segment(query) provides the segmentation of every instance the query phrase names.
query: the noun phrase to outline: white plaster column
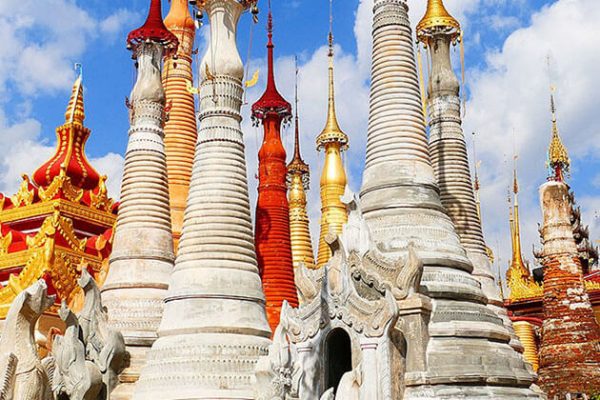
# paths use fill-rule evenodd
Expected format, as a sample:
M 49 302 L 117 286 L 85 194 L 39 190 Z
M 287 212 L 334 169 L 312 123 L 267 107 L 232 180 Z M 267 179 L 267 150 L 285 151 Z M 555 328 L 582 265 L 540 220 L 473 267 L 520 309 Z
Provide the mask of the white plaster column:
M 150 42 L 139 45 L 136 51 L 138 66 L 138 77 L 130 96 L 130 122 L 129 139 L 126 153 L 119 211 L 108 276 L 101 290 L 103 303 L 108 309 L 109 325 L 123 334 L 131 358 L 129 367 L 120 375 L 121 384 L 111 394 L 112 399 L 129 399 L 145 360 L 146 353 L 157 338 L 157 331 L 163 311 L 163 299 L 167 292 L 169 278 L 174 262 L 173 242 L 171 228 L 163 126 L 165 97 L 160 77 L 160 68 L 163 51 L 162 45 Z
M 181 240 L 157 340 L 150 353 L 133 399 L 253 399 L 252 385 L 255 365 L 259 357 L 267 354 L 271 333 L 266 320 L 264 298 L 255 255 L 247 182 L 243 136 L 240 125 L 241 115 L 243 66 L 236 45 L 236 28 L 241 14 L 249 5 L 248 1 L 228 0 L 206 0 L 203 6 L 210 20 L 211 39 L 200 67 L 202 75 L 200 90 L 199 134 Z
M 362 374 L 362 384 L 360 388 L 360 396 L 361 400 L 379 400 L 378 389 L 380 385 L 378 373 L 379 365 L 377 358 L 377 350 L 380 338 L 360 338 L 360 345 L 362 356 L 361 366 Z

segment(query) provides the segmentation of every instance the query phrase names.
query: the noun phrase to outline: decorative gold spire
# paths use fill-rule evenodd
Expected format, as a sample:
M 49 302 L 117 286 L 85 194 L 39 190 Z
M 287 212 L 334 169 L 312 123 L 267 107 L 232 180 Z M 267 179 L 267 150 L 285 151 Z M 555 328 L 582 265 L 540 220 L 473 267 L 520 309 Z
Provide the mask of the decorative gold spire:
M 570 167 L 570 161 L 567 150 L 563 143 L 558 130 L 557 123 L 555 102 L 554 95 L 554 87 L 552 87 L 550 101 L 551 99 L 552 128 L 552 135 L 548 151 L 548 165 L 550 169 L 550 179 L 558 181 L 564 181 L 566 174 L 568 174 Z
M 72 93 L 70 99 L 65 115 L 65 123 L 71 123 L 83 126 L 83 122 L 85 118 L 84 108 L 83 91 L 82 78 L 82 74 L 80 73 L 74 84 L 72 89 Z
M 295 146 L 293 159 L 288 165 L 288 193 L 291 245 L 292 247 L 292 255 L 294 268 L 298 268 L 302 262 L 310 268 L 315 268 L 314 256 L 309 226 L 309 220 L 307 212 L 307 199 L 306 192 L 309 187 L 309 166 L 303 161 L 300 151 L 298 105 L 298 93 L 297 89 L 298 73 L 297 62 L 296 65 L 295 106 Z
M 325 149 L 325 160 L 320 182 L 321 208 L 321 228 L 317 261 L 318 266 L 322 267 L 331 257 L 331 250 L 325 239 L 328 233 L 341 234 L 343 226 L 347 221 L 347 214 L 346 205 L 341 201 L 341 197 L 344 193 L 347 183 L 347 178 L 341 154 L 348 146 L 348 136 L 340 130 L 335 111 L 333 51 L 332 16 L 332 0 L 330 0 L 329 62 L 329 99 L 327 120 L 325 128 L 317 138 L 317 150 Z
M 461 29 L 460 23 L 446 10 L 442 0 L 428 0 L 426 13 L 417 26 L 416 30 L 418 40 L 426 45 L 434 33 L 442 31 L 451 35 L 453 41 L 460 37 Z
M 333 44 L 332 21 L 332 17 L 330 17 L 330 30 L 328 38 L 329 46 L 328 58 L 329 60 L 329 81 L 328 110 L 326 124 L 323 130 L 316 140 L 318 150 L 322 149 L 326 143 L 337 142 L 341 144 L 341 150 L 346 150 L 348 146 L 348 137 L 341 129 L 338 123 L 335 104 L 334 79 L 334 51 Z
M 516 163 L 517 157 L 515 156 L 515 165 L 513 169 L 513 181 L 512 185 L 513 199 L 513 206 L 510 212 L 510 225 L 512 249 L 512 258 L 507 273 L 507 284 L 510 290 L 509 299 L 513 301 L 528 298 L 532 298 L 541 295 L 541 288 L 534 280 L 529 270 L 522 257 L 520 230 L 520 225 L 518 196 L 519 188 Z

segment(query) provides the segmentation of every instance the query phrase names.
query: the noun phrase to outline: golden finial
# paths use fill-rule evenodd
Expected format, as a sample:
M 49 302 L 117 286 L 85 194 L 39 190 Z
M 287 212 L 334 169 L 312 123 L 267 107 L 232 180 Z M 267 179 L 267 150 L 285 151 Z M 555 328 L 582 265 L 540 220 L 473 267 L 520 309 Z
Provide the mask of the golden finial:
M 511 278 L 510 276 L 515 273 L 522 278 L 526 278 L 530 277 L 530 273 L 522 257 L 521 245 L 520 228 L 519 208 L 518 199 L 519 188 L 517 172 L 517 160 L 518 158 L 515 154 L 514 159 L 512 191 L 513 191 L 513 206 L 510 213 L 511 231 L 512 255 L 511 263 L 507 275 L 507 279 L 509 282 Z
M 335 104 L 334 79 L 334 59 L 333 36 L 333 21 L 332 4 L 333 0 L 330 0 L 330 28 L 328 38 L 329 50 L 328 54 L 329 62 L 329 84 L 328 107 L 328 113 L 325 127 L 316 140 L 317 144 L 317 149 L 320 150 L 326 143 L 335 142 L 340 142 L 344 151 L 348 146 L 348 137 L 340 128 L 337 120 Z
M 428 0 L 426 13 L 417 26 L 416 30 L 418 40 L 426 45 L 435 33 L 441 33 L 449 34 L 454 42 L 460 37 L 461 31 L 460 23 L 453 17 L 449 13 L 446 9 L 442 0 Z
M 72 89 L 72 93 L 70 99 L 65 115 L 65 122 L 79 125 L 83 127 L 83 122 L 85 118 L 84 108 L 82 79 L 81 66 L 80 64 L 76 64 L 76 68 L 79 68 L 79 75 L 74 84 Z
M 554 96 L 555 88 L 551 85 L 551 94 L 550 99 L 551 103 L 552 125 L 552 135 L 548 151 L 548 166 L 550 169 L 550 179 L 558 181 L 564 181 L 565 175 L 568 174 L 570 167 L 570 161 L 567 150 L 563 143 L 557 126 L 556 109 Z

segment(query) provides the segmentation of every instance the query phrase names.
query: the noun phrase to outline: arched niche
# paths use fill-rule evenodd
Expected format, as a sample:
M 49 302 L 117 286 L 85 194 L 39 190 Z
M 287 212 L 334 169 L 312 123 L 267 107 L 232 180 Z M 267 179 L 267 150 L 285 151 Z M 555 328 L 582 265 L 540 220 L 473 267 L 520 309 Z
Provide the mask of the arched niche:
M 345 373 L 352 370 L 352 346 L 350 337 L 344 329 L 340 328 L 335 328 L 328 333 L 325 343 L 325 388 L 326 390 L 332 387 L 336 391 L 342 377 Z

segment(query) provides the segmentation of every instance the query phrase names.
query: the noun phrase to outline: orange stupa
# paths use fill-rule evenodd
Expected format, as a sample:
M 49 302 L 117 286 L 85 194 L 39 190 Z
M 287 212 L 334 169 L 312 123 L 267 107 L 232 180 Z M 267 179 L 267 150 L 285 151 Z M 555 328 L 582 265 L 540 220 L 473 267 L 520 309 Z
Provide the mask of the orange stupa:
M 167 167 L 173 236 L 176 250 L 181 234 L 185 207 L 188 194 L 197 137 L 194 96 L 186 88 L 193 86 L 192 57 L 195 34 L 195 25 L 190 13 L 187 0 L 171 0 L 171 8 L 164 22 L 166 26 L 179 40 L 179 46 L 176 54 L 171 54 L 166 57 L 163 72 L 163 80 L 169 111 L 169 118 L 165 123 L 165 148 L 167 159 Z
M 255 241 L 258 263 L 266 299 L 266 308 L 268 320 L 273 332 L 277 326 L 282 303 L 285 299 L 293 306 L 298 306 L 292 259 L 286 179 L 287 170 L 286 163 L 286 153 L 280 137 L 280 125 L 291 117 L 291 106 L 279 93 L 276 88 L 273 69 L 272 16 L 269 11 L 268 24 L 268 74 L 267 87 L 263 95 L 252 107 L 252 117 L 257 122 L 262 122 L 264 129 L 264 138 L 258 155 L 259 161 L 259 174 L 258 197 L 256 213 Z

